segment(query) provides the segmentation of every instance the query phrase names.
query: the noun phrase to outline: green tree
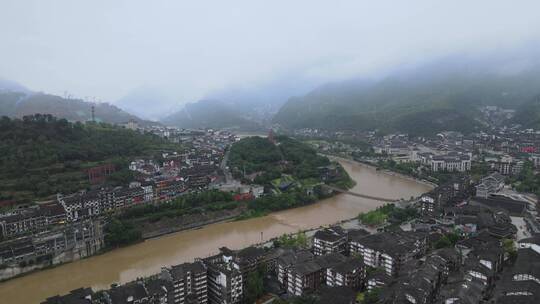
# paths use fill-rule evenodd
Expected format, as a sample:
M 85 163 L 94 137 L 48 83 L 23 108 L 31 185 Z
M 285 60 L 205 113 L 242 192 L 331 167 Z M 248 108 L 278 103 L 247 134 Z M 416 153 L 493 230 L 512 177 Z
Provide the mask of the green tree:
M 246 293 L 246 303 L 254 303 L 258 299 L 264 294 L 264 288 L 263 283 L 265 272 L 265 267 L 261 265 L 257 270 L 252 272 L 248 274 L 247 280 Z

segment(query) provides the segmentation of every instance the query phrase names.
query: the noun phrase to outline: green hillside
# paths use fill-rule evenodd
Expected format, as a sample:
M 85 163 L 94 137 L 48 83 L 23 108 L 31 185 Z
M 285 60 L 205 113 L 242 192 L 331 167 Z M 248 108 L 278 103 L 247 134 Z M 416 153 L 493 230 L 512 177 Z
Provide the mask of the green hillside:
M 179 148 L 153 135 L 144 134 L 107 124 L 91 124 L 71 123 L 64 119 L 58 119 L 50 115 L 42 115 L 38 114 L 34 116 L 27 116 L 22 119 L 11 119 L 7 117 L 0 118 L 0 200 L 24 200 L 45 199 L 59 192 L 64 193 L 76 192 L 89 186 L 85 169 L 110 162 L 117 168 L 117 172 L 111 176 L 109 182 L 113 184 L 122 184 L 130 179 L 130 173 L 127 169 L 128 163 L 133 157 L 142 156 L 158 155 L 161 149 Z
M 417 135 L 425 135 L 448 129 L 461 131 L 465 133 L 481 129 L 484 125 L 478 120 L 479 114 L 478 108 L 483 105 L 496 105 L 508 108 L 518 108 L 529 101 L 540 92 L 540 69 L 534 68 L 518 73 L 507 74 L 494 72 L 490 70 L 470 70 L 457 68 L 438 71 L 423 69 L 397 74 L 378 81 L 353 81 L 323 86 L 302 97 L 291 98 L 274 117 L 274 122 L 286 128 L 297 128 L 352 129 L 362 130 L 377 129 L 388 132 L 399 131 Z

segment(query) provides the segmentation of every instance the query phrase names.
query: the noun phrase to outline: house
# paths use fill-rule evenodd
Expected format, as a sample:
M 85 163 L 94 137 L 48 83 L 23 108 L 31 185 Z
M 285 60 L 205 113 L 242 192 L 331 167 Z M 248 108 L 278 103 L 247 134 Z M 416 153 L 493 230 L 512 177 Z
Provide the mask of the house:
M 195 299 L 200 304 L 208 303 L 207 278 L 207 268 L 200 260 L 193 263 L 185 263 L 162 269 L 162 276 L 172 283 L 173 300 L 174 304 L 185 304 L 189 303 L 188 299 Z
M 387 275 L 385 271 L 381 270 L 377 270 L 367 275 L 366 278 L 367 285 L 366 287 L 368 291 L 370 291 L 376 288 L 381 288 L 385 286 L 387 286 L 391 283 L 393 279 L 391 276 Z
M 307 293 L 312 292 L 316 290 L 322 285 L 325 279 L 323 269 L 319 264 L 312 260 L 301 263 L 295 265 L 289 269 L 288 276 L 288 282 L 289 282 L 287 291 L 291 295 L 297 296 L 301 296 Z
M 504 196 L 492 195 L 486 198 L 482 197 L 475 197 L 472 202 L 478 203 L 491 208 L 499 208 L 507 211 L 510 215 L 515 216 L 523 216 L 527 208 L 528 203 L 511 199 Z
M 345 254 L 347 250 L 347 234 L 342 228 L 338 226 L 327 228 L 320 230 L 316 231 L 313 237 L 313 251 L 316 256 L 326 255 L 327 254 L 336 252 L 337 253 Z
M 149 300 L 149 296 L 143 282 L 135 281 L 119 286 L 115 286 L 111 289 L 104 292 L 105 302 L 108 304 L 144 304 Z
M 299 296 L 314 292 L 326 283 L 326 275 L 327 269 L 335 266 L 346 261 L 346 257 L 338 253 L 332 253 L 324 256 L 319 256 L 312 260 L 298 263 L 289 268 L 287 274 L 288 286 L 287 290 L 290 295 Z
M 361 258 L 348 258 L 345 262 L 329 267 L 326 271 L 326 285 L 331 287 L 344 286 L 348 287 L 354 290 L 358 290 L 364 285 L 366 273 L 366 270 L 363 263 Z
M 208 269 L 207 276 L 208 303 L 223 303 L 232 304 L 241 303 L 243 299 L 243 292 L 244 292 L 241 272 L 232 265 L 231 261 L 222 254 L 221 254 L 204 259 L 204 262 Z
M 476 187 L 476 196 L 482 198 L 487 198 L 491 195 L 496 193 L 503 189 L 505 182 L 505 177 L 499 173 L 495 172 L 483 178 L 480 182 Z
M 521 282 L 524 281 L 534 282 L 540 285 L 540 254 L 530 248 L 518 249 L 518 253 L 516 261 L 511 269 L 512 280 Z
M 164 304 L 174 304 L 173 290 L 174 288 L 172 282 L 169 280 L 162 279 L 153 277 L 149 279 L 144 282 L 144 286 L 147 291 L 149 300 L 148 301 L 149 303 Z
M 483 298 L 486 287 L 478 281 L 460 280 L 458 281 L 452 282 L 441 287 L 439 294 L 439 298 L 442 303 L 449 304 L 456 303 L 473 304 L 480 303 Z
M 278 281 L 282 287 L 286 290 L 288 289 L 288 274 L 290 270 L 294 265 L 312 260 L 314 259 L 314 255 L 310 252 L 306 250 L 292 250 L 292 249 L 284 252 L 277 260 L 277 277 Z
M 13 214 L 2 217 L 0 217 L 0 229 L 1 235 L 5 238 L 9 238 L 24 234 L 31 232 L 35 233 L 46 230 L 51 225 L 57 225 L 63 223 L 66 218 L 66 213 L 62 207 L 62 206 L 57 203 L 53 203 L 32 207 L 22 209 Z
M 350 245 L 351 255 L 357 254 L 361 255 L 366 266 L 383 268 L 389 276 L 397 276 L 400 266 L 409 260 L 424 254 L 427 247 L 427 235 L 420 232 L 407 232 L 400 231 L 396 232 L 383 232 L 367 236 L 351 242 L 355 244 Z
M 540 254 L 540 234 L 537 234 L 529 238 L 522 239 L 518 241 L 518 248 L 523 249 L 528 248 L 534 251 L 539 254 Z
M 250 273 L 257 271 L 265 260 L 265 253 L 264 249 L 251 246 L 238 251 L 234 251 L 224 247 L 220 248 L 220 253 L 216 255 L 203 260 L 208 269 L 208 297 L 210 303 L 240 303 L 243 299 L 246 286 L 248 281 L 248 277 Z
M 504 272 L 501 282 L 497 283 L 495 290 L 493 293 L 497 303 L 537 303 L 540 296 L 540 255 L 531 248 L 520 248 L 517 253 L 517 258 L 513 266 L 512 266 Z
M 57 295 L 52 297 L 47 298 L 45 301 L 41 302 L 41 304 L 91 304 L 94 293 L 91 288 L 80 288 L 78 289 L 72 290 L 69 294 L 62 296 Z

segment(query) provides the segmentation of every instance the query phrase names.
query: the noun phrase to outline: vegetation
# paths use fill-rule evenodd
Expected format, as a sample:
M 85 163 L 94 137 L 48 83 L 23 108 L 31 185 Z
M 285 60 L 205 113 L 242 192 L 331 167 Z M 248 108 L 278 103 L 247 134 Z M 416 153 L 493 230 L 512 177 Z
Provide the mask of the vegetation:
M 504 238 L 506 239 L 502 239 L 503 250 L 504 250 L 506 257 L 507 255 L 510 259 L 514 259 L 516 256 L 517 258 L 517 250 L 515 244 L 515 243 L 512 239 L 508 239 Z
M 398 163 L 393 160 L 389 159 L 391 160 L 382 160 L 378 161 L 377 166 L 377 168 L 382 169 L 393 171 L 399 173 L 406 175 L 413 176 L 418 176 L 416 172 L 419 166 L 419 164 L 413 162 L 405 163 Z
M 298 248 L 306 248 L 308 245 L 308 240 L 306 235 L 304 232 L 300 232 L 296 234 L 295 235 L 285 234 L 281 236 L 274 241 L 274 247 Z
M 257 299 L 258 299 L 264 294 L 264 290 L 263 281 L 266 271 L 265 266 L 260 266 L 257 270 L 248 274 L 247 281 L 246 293 L 245 297 L 246 303 L 255 303 Z
M 522 192 L 535 193 L 536 195 L 540 195 L 540 174 L 535 174 L 532 162 L 528 161 L 524 163 L 524 165 L 520 173 L 516 177 L 511 179 L 510 181 L 514 186 L 517 191 Z
M 434 248 L 438 249 L 443 248 L 451 247 L 455 246 L 455 245 L 459 239 L 459 235 L 455 233 L 448 233 L 446 234 L 445 234 L 438 240 L 434 243 Z
M 111 248 L 116 247 L 128 245 L 141 240 L 141 232 L 132 224 L 126 221 L 122 221 L 113 217 L 111 220 L 109 220 L 105 227 L 105 242 L 106 246 Z
M 390 222 L 393 224 L 400 224 L 407 221 L 417 217 L 417 210 L 412 207 L 402 208 L 398 208 L 393 204 L 387 204 L 376 209 L 365 213 L 359 214 L 358 218 L 363 224 L 371 226 L 377 226 Z
M 373 304 L 378 302 L 381 289 L 379 288 L 374 288 L 370 291 L 366 291 L 363 297 L 363 300 L 359 303 L 364 304 Z
M 145 219 L 152 221 L 157 221 L 164 217 L 172 217 L 195 213 L 199 213 L 207 211 L 215 211 L 220 210 L 233 209 L 238 207 L 238 203 L 233 201 L 232 194 L 215 190 L 203 191 L 205 192 L 185 194 L 170 202 L 159 204 L 161 205 L 146 205 L 129 208 L 122 214 L 117 217 L 122 220 Z
M 432 135 L 444 130 L 455 130 L 466 134 L 484 128 L 478 108 L 483 105 L 494 105 L 518 109 L 515 122 L 525 121 L 527 126 L 539 126 L 540 108 L 537 97 L 538 69 L 535 68 L 512 75 L 500 75 L 490 67 L 484 66 L 465 69 L 454 64 L 437 63 L 437 67 L 429 66 L 415 70 L 414 74 L 403 71 L 379 81 L 356 80 L 317 88 L 303 97 L 291 98 L 274 117 L 274 122 L 288 128 L 317 128 L 329 130 L 371 130 L 378 129 L 384 133 L 397 131 L 415 135 Z M 514 93 L 505 95 L 501 91 Z
M 71 123 L 64 119 L 58 119 L 50 115 L 43 115 L 38 114 L 31 116 L 26 116 L 21 119 L 0 118 L 0 197 L 18 200 L 31 200 L 44 198 L 57 193 L 70 193 L 89 187 L 86 169 L 103 164 L 113 164 L 118 171 L 109 178 L 108 182 L 113 185 L 125 183 L 132 178 L 127 166 L 131 158 L 138 156 L 152 156 L 157 155 L 159 150 L 177 147 L 153 135 L 143 134 L 106 124 L 93 124 Z
M 281 180 L 287 176 L 291 178 L 287 181 L 316 180 L 320 180 L 320 167 L 331 165 L 329 159 L 323 156 L 318 155 L 316 151 L 310 145 L 285 136 L 277 136 L 278 145 L 275 145 L 266 138 L 256 137 L 251 137 L 245 138 L 236 143 L 231 147 L 229 159 L 229 164 L 233 169 L 233 175 L 237 178 L 243 178 L 244 174 L 260 173 L 254 180 L 255 183 L 265 185 L 280 184 Z M 354 183 L 343 168 L 338 165 L 339 177 L 330 182 L 338 186 L 345 188 L 351 187 Z
M 296 207 L 300 206 L 307 205 L 314 202 L 317 198 L 314 196 L 307 195 L 304 191 L 299 190 L 272 196 L 264 196 L 256 199 L 248 203 L 248 208 L 252 210 L 266 212 L 277 211 Z
M 269 141 L 268 139 L 260 137 L 247 137 L 232 145 L 230 151 L 229 162 L 229 166 L 238 169 L 234 171 L 238 177 L 243 172 L 249 174 L 260 171 L 271 172 L 274 170 L 275 164 L 282 159 L 279 148 Z

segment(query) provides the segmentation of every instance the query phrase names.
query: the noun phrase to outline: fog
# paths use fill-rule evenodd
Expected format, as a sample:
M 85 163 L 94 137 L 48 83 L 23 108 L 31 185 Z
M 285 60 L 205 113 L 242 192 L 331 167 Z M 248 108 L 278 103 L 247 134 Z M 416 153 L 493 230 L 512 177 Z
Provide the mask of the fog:
M 300 94 L 320 84 L 356 77 L 377 77 L 399 66 L 441 58 L 455 54 L 491 54 L 524 49 L 540 39 L 540 2 L 536 1 L 383 1 L 280 1 L 202 1 L 97 1 L 53 0 L 49 1 L 1 0 L 0 8 L 0 77 L 19 82 L 32 90 L 62 95 L 66 92 L 74 96 L 115 103 L 148 118 L 159 118 L 182 104 L 210 96 L 235 98 L 234 92 L 248 92 L 247 97 L 267 102 L 271 99 L 284 99 L 291 94 Z

